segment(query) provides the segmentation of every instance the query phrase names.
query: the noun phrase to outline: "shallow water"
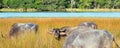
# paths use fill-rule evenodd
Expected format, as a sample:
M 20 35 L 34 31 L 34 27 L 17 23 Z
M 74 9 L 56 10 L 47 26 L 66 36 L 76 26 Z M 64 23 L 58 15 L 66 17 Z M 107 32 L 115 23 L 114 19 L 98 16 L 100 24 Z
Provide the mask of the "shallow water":
M 0 12 L 0 18 L 9 18 L 16 17 L 14 18 L 19 17 L 49 17 L 47 18 L 54 17 L 64 17 L 62 18 L 67 17 L 117 17 L 115 18 L 120 17 L 120 12 Z

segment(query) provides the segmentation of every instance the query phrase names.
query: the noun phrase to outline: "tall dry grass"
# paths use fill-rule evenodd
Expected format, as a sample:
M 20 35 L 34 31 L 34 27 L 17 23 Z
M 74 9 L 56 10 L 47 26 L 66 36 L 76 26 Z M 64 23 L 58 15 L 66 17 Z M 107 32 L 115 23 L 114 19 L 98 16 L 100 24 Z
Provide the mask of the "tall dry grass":
M 59 41 L 56 40 L 53 35 L 48 34 L 49 30 L 48 32 L 48 29 L 53 28 L 59 28 L 65 26 L 76 26 L 80 23 L 82 22 L 86 22 L 87 20 L 87 22 L 91 21 L 95 22 L 98 26 L 98 28 L 102 30 L 105 29 L 107 30 L 114 35 L 118 44 L 120 45 L 120 27 L 119 29 L 120 25 L 120 18 L 4 18 L 2 19 L 1 17 L 0 22 L 0 34 L 1 32 L 0 37 L 0 48 L 62 48 L 64 41 L 65 43 L 65 38 L 63 38 Z M 15 38 L 11 39 L 8 37 L 9 31 L 11 27 L 12 23 L 13 24 L 19 22 L 25 22 L 23 23 L 31 22 L 35 23 L 39 25 L 39 30 L 37 34 L 27 33 L 29 34 L 22 35 L 22 34 L 17 37 L 19 38 Z M 2 34 L 7 38 L 2 38 L 1 35 Z M 117 48 L 116 47 L 113 42 L 113 48 Z

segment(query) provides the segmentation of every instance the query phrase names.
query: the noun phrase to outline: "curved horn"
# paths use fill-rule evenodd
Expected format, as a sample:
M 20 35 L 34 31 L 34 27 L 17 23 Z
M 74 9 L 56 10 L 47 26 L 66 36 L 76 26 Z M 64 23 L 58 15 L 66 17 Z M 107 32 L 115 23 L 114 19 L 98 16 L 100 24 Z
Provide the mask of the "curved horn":
M 60 32 L 61 37 L 62 36 L 66 36 L 67 34 L 64 32 Z

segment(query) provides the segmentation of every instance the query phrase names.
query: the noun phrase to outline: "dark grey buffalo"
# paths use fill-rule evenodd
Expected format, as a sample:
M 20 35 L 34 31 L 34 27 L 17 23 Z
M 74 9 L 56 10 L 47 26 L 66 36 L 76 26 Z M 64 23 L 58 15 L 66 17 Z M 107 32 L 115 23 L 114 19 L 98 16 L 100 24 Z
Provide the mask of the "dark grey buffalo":
M 91 28 L 86 27 L 84 26 L 80 26 L 80 27 L 72 31 L 71 32 L 69 36 L 68 36 L 64 45 L 63 48 L 112 48 L 112 42 L 114 41 L 117 46 L 119 47 L 117 43 L 116 43 L 114 38 L 113 35 L 111 35 L 108 31 L 104 30 L 99 30 Z
M 33 23 L 14 23 L 11 28 L 9 34 L 9 36 L 14 36 L 15 35 L 16 36 L 20 33 L 31 32 L 35 32 L 35 34 L 38 30 L 38 25 Z
M 59 28 L 57 28 L 49 29 L 49 33 L 54 35 L 54 37 L 58 40 L 62 39 L 61 38 L 61 36 L 67 36 L 68 32 L 65 31 L 73 30 L 71 29 L 73 28 L 66 26 L 65 27 Z
M 90 28 L 97 29 L 97 25 L 93 22 L 83 22 L 81 23 L 77 26 L 73 27 L 67 26 L 65 26 L 61 28 L 56 28 L 52 29 L 51 33 L 52 31 L 55 36 L 55 38 L 60 39 L 62 35 L 63 36 L 66 36 L 70 34 L 72 30 L 74 30 L 78 28 L 80 27 L 78 26 L 84 26 Z
M 93 22 L 83 22 L 78 25 L 79 26 L 84 26 L 89 27 L 95 29 L 97 29 L 97 24 Z
M 53 33 L 56 39 L 59 40 L 60 38 L 60 29 L 59 28 L 55 28 L 53 29 L 48 33 Z
M 55 34 L 54 35 L 57 40 L 60 40 L 61 38 L 61 36 L 66 36 L 66 33 L 62 32 L 64 33 L 61 32 L 59 28 L 53 28 L 55 29 L 51 29 L 49 33 L 51 34 Z

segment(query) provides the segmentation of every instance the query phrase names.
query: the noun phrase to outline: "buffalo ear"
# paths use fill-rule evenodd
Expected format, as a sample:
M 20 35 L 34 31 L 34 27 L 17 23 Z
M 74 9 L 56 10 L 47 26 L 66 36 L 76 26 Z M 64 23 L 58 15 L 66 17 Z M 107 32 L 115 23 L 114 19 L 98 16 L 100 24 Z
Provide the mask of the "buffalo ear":
M 54 32 L 49 32 L 47 33 L 52 34 Z
M 49 32 L 47 33 L 52 34 L 53 33 L 53 29 L 48 29 Z

